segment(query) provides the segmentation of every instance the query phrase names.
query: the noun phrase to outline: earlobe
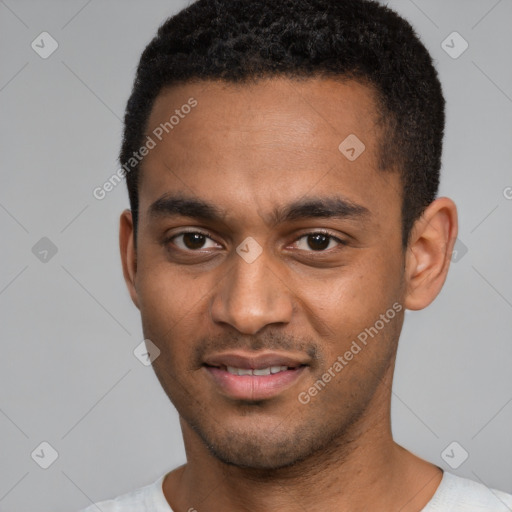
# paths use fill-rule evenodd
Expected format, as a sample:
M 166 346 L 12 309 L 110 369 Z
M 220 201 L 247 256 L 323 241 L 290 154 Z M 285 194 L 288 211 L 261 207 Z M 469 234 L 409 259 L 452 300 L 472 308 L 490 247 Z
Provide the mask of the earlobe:
M 440 292 L 446 278 L 458 229 L 457 212 L 455 204 L 451 199 L 443 197 L 435 200 L 428 206 L 422 215 L 414 224 L 407 249 L 405 274 L 406 278 L 406 287 L 405 308 L 412 310 L 418 310 L 427 307 Z
M 130 210 L 126 210 L 121 213 L 120 222 L 119 241 L 123 272 L 124 278 L 133 302 L 138 309 L 139 308 L 138 297 L 136 286 L 137 260 L 136 252 L 134 242 L 134 235 L 132 213 Z

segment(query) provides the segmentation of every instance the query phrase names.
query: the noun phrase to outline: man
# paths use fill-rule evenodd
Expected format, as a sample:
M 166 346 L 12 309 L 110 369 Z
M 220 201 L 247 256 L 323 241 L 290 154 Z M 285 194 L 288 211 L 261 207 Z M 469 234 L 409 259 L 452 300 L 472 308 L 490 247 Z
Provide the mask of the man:
M 199 0 L 165 22 L 143 53 L 126 113 L 124 138 L 120 158 L 127 179 L 131 208 L 121 215 L 120 242 L 124 275 L 133 301 L 140 310 L 148 350 L 158 379 L 179 413 L 188 462 L 147 487 L 86 509 L 108 511 L 339 511 L 463 512 L 512 510 L 512 496 L 452 475 L 408 452 L 393 441 L 390 423 L 391 389 L 395 358 L 405 311 L 428 307 L 444 285 L 457 232 L 456 206 L 449 198 L 437 198 L 444 120 L 444 98 L 431 58 L 406 21 L 384 6 L 367 0 Z

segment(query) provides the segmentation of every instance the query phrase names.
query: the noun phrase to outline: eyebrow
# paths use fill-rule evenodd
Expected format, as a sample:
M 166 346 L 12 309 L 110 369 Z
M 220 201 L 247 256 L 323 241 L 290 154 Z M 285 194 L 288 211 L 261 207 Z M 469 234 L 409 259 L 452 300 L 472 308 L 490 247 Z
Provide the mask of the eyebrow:
M 305 197 L 286 205 L 278 207 L 270 214 L 268 224 L 275 225 L 287 222 L 312 218 L 363 219 L 370 216 L 370 211 L 365 207 L 340 196 L 315 197 Z M 218 223 L 224 223 L 228 212 L 213 204 L 198 198 L 180 195 L 165 194 L 149 206 L 149 215 L 154 218 L 180 216 Z

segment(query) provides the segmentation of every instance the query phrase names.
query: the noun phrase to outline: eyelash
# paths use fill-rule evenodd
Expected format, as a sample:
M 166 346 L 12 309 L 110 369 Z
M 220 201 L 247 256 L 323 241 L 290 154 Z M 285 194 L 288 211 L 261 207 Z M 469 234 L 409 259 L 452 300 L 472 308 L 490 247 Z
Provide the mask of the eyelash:
M 316 235 L 325 235 L 328 239 L 336 241 L 340 246 L 346 246 L 347 242 L 334 235 L 328 231 L 319 229 L 321 230 L 312 231 L 303 234 L 296 239 L 294 243 L 300 240 L 309 236 Z M 173 243 L 174 239 L 186 234 L 198 234 L 203 236 L 217 243 L 214 239 L 209 233 L 196 230 L 192 230 L 190 231 L 182 231 L 178 233 L 172 235 L 166 238 L 163 243 L 166 247 L 169 244 Z M 203 249 L 183 249 L 178 246 L 178 250 L 191 253 L 201 253 Z M 334 249 L 329 249 L 315 251 L 312 249 L 306 252 L 316 254 L 328 253 Z

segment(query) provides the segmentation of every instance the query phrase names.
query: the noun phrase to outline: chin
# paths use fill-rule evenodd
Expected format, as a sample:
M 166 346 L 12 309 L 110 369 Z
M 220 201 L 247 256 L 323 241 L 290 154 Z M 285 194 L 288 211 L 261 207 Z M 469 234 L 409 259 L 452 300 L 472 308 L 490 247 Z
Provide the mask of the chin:
M 289 448 L 285 446 L 268 446 L 262 447 L 256 443 L 247 442 L 247 440 L 237 443 L 231 440 L 224 444 L 210 444 L 208 447 L 212 455 L 225 464 L 243 469 L 266 470 L 266 471 L 282 469 L 293 466 L 305 457 L 299 457 L 293 446 Z
M 265 432 L 261 430 L 253 431 L 234 431 L 230 429 L 223 432 L 202 430 L 196 424 L 193 428 L 213 456 L 225 464 L 243 469 L 263 470 L 268 471 L 290 468 L 324 450 L 332 442 L 332 435 L 320 436 L 311 428 L 299 428 L 279 431 L 279 427 L 273 427 Z

